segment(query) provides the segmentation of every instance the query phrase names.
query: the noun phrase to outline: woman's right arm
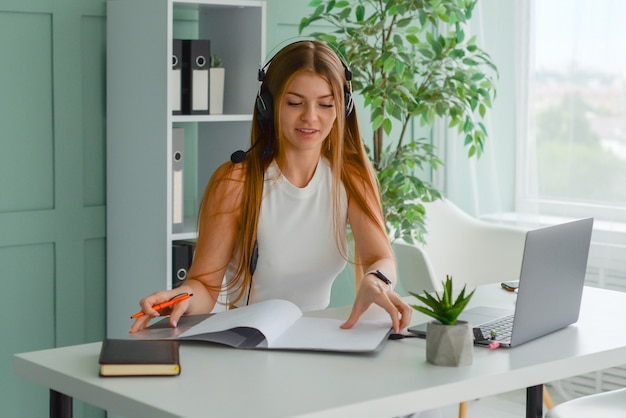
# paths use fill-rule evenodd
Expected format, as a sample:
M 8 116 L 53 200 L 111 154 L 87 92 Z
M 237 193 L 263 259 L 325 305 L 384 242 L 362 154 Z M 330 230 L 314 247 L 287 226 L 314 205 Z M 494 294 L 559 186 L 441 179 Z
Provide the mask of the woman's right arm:
M 151 319 L 160 315 L 151 306 L 164 302 L 181 293 L 194 293 L 192 297 L 173 306 L 169 318 L 170 325 L 175 328 L 181 316 L 185 314 L 199 314 L 211 312 L 216 303 L 225 273 L 233 254 L 236 236 L 240 221 L 244 171 L 241 163 L 234 166 L 227 163 L 218 169 L 209 182 L 200 210 L 198 229 L 198 237 L 193 261 L 187 280 L 180 286 L 174 289 L 158 291 L 142 299 L 139 303 L 145 315 L 136 319 L 128 332 L 132 333 L 147 327 Z

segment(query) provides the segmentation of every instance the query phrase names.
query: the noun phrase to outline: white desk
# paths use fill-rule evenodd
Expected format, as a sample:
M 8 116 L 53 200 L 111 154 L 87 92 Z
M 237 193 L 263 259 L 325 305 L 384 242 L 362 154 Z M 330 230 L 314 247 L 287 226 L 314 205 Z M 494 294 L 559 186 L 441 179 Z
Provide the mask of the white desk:
M 17 374 L 68 396 L 129 417 L 147 416 L 154 417 L 294 417 L 391 417 L 536 385 L 571 376 L 624 364 L 626 360 L 626 333 L 614 331 L 622 329 L 626 293 L 590 288 L 585 288 L 580 319 L 577 324 L 542 338 L 512 349 L 492 350 L 476 347 L 473 366 L 458 368 L 435 367 L 425 362 L 425 340 L 414 338 L 388 342 L 379 354 L 365 356 L 344 354 L 240 350 L 202 343 L 185 343 L 181 345 L 182 374 L 177 377 L 142 378 L 99 378 L 97 361 L 101 343 L 96 343 L 18 354 L 14 358 L 14 369 Z M 513 306 L 515 296 L 493 285 L 476 291 L 472 305 L 479 305 L 497 296 L 503 306 Z M 348 308 L 325 310 L 315 314 L 347 317 Z M 423 322 L 425 317 L 415 311 L 413 323 Z M 374 316 L 381 314 L 380 309 L 371 309 L 367 314 Z

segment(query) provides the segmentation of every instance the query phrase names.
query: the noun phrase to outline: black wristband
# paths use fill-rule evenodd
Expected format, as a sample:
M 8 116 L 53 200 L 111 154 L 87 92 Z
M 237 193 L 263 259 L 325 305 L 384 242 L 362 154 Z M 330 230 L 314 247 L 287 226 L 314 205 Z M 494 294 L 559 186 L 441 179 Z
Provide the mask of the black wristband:
M 372 274 L 389 286 L 392 287 L 393 283 L 384 273 L 379 270 L 373 270 L 366 273 L 365 276 Z

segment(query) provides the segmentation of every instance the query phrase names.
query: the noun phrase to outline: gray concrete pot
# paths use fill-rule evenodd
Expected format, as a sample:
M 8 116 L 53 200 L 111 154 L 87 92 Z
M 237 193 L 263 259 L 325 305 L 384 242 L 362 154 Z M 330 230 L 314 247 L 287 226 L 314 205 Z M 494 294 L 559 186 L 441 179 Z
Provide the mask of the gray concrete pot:
M 426 357 L 428 362 L 434 365 L 441 366 L 455 367 L 471 365 L 473 361 L 473 335 L 471 325 L 464 321 L 457 321 L 457 325 L 444 325 L 437 321 L 428 322 L 427 330 L 426 345 Z

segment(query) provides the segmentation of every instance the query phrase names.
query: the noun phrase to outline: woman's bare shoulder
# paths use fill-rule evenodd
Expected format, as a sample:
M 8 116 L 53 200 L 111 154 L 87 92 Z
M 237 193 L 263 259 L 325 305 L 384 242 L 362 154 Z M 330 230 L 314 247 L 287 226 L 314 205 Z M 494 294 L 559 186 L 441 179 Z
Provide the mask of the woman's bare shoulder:
M 226 206 L 230 207 L 240 205 L 245 177 L 245 167 L 241 164 L 235 164 L 228 162 L 221 165 L 213 174 L 205 192 L 205 198 L 220 206 Z
M 245 169 L 242 163 L 236 164 L 229 162 L 227 162 L 218 167 L 211 177 L 209 182 L 209 186 L 213 185 L 214 187 L 225 188 L 231 190 L 243 187 L 246 174 Z

